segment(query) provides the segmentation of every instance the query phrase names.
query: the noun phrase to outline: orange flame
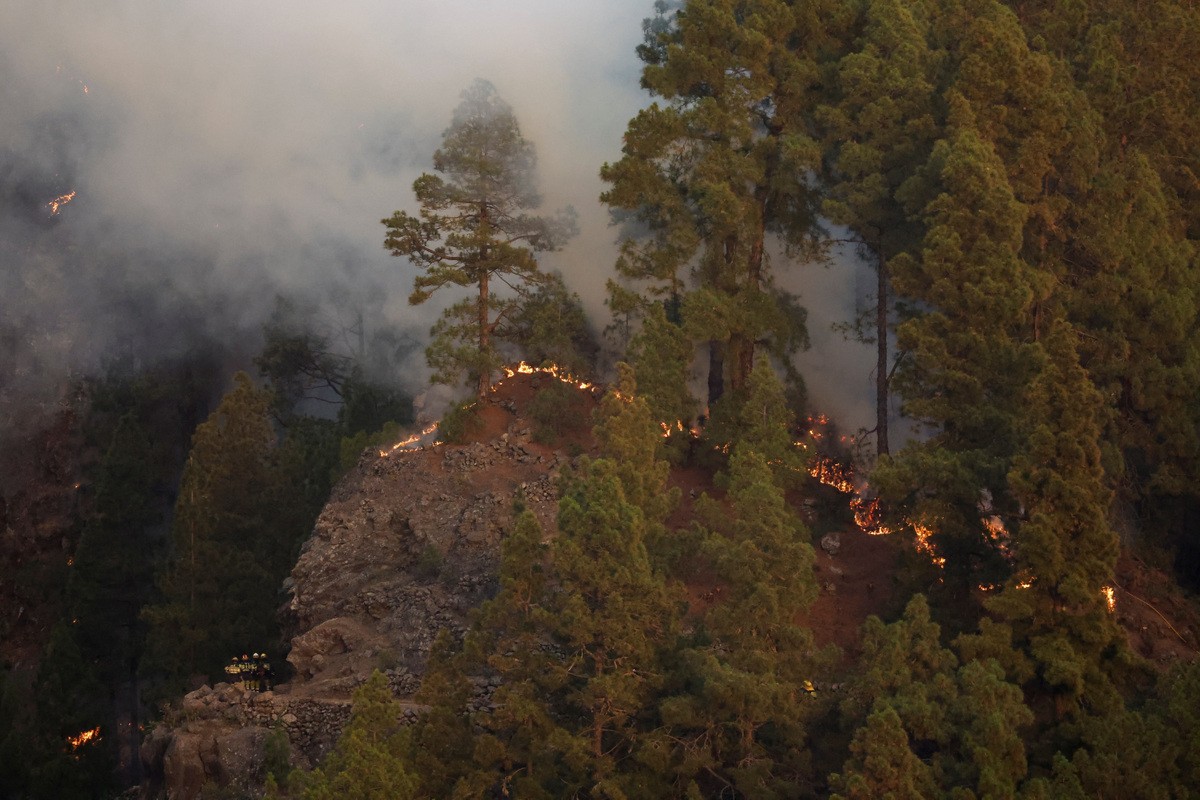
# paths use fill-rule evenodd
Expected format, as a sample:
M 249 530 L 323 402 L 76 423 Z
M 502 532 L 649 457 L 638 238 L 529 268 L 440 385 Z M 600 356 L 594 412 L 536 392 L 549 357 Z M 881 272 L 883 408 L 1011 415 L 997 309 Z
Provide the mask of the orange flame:
M 68 745 L 74 750 L 89 742 L 100 739 L 100 727 L 98 726 L 90 730 L 84 731 L 73 737 L 69 737 L 67 740 Z
M 51 210 L 51 216 L 55 216 L 59 214 L 60 208 L 74 199 L 77 193 L 75 190 L 71 190 L 69 193 L 61 195 L 53 199 L 46 204 Z
M 564 383 L 571 385 L 580 390 L 591 390 L 596 388 L 596 383 L 579 379 L 568 371 L 555 364 L 543 367 L 535 367 L 521 360 L 516 366 L 506 366 L 501 368 L 506 378 L 521 374 L 529 375 L 536 374 L 544 374 L 549 375 Z
M 439 426 L 440 422 L 434 422 L 422 430 L 397 443 L 386 449 L 379 450 L 380 457 L 386 457 L 398 451 L 405 450 L 412 450 L 412 451 L 424 449 L 424 446 L 416 446 L 417 443 L 437 430 Z M 436 442 L 429 446 L 435 446 L 440 443 Z
M 1115 612 L 1116 601 L 1115 600 L 1115 591 L 1113 586 L 1104 586 L 1101 591 L 1104 596 L 1107 609 L 1109 613 Z

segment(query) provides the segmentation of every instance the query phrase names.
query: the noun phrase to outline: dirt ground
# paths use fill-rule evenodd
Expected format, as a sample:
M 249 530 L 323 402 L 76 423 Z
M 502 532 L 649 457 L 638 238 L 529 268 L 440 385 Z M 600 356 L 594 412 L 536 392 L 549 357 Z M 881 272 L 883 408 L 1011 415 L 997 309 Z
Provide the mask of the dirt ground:
M 852 525 L 837 532 L 841 546 L 833 556 L 821 549 L 814 535 L 815 575 L 822 590 L 802 622 L 811 627 L 818 645 L 835 644 L 848 659 L 857 654 L 860 627 L 870 614 L 883 614 L 890 606 L 894 584 L 892 577 L 900 544 L 897 538 L 869 536 Z M 537 393 L 555 379 L 552 375 L 517 375 L 499 382 L 479 413 L 484 425 L 472 433 L 471 440 L 490 441 L 506 433 L 514 434 L 531 425 L 524 411 Z M 590 433 L 591 416 L 603 393 L 600 389 L 580 390 L 570 412 L 579 424 L 552 444 L 529 444 L 530 451 L 549 458 L 556 450 L 596 455 L 597 447 Z M 695 500 L 704 493 L 721 495 L 713 486 L 712 472 L 694 467 L 673 468 L 667 486 L 680 489 L 680 503 L 666 522 L 671 529 L 682 530 L 693 524 Z M 686 589 L 691 613 L 697 614 L 720 598 L 720 589 L 703 563 L 692 563 Z M 812 523 L 812 511 L 801 508 L 802 515 L 807 513 Z

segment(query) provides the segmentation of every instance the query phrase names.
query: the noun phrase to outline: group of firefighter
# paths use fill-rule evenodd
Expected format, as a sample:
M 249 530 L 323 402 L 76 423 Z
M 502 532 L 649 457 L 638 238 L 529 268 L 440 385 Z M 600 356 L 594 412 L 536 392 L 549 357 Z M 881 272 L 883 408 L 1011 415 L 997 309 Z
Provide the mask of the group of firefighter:
M 271 691 L 274 679 L 274 671 L 269 661 L 266 653 L 255 652 L 252 656 L 244 654 L 240 657 L 232 656 L 230 664 L 226 665 L 225 672 L 233 676 L 232 680 L 239 681 L 244 689 L 257 692 Z

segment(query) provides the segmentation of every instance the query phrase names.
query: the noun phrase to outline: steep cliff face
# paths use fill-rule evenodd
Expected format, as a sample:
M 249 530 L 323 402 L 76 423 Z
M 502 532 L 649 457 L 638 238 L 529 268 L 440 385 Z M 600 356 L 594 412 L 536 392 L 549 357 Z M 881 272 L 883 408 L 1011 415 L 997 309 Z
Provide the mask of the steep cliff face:
M 557 476 L 569 458 L 562 451 L 532 442 L 530 425 L 516 412 L 546 377 L 520 375 L 501 386 L 482 410 L 484 425 L 475 442 L 392 452 L 365 451 L 355 469 L 337 486 L 285 585 L 291 598 L 283 610 L 294 632 L 288 657 L 294 676 L 270 692 L 249 693 L 236 686 L 204 687 L 184 698 L 180 707 L 148 736 L 141 751 L 149 777 L 142 794 L 187 800 L 196 797 L 206 782 L 250 791 L 265 779 L 265 740 L 273 729 L 287 733 L 293 766 L 312 767 L 332 745 L 348 718 L 351 692 L 376 669 L 383 670 L 413 716 L 419 709 L 411 703 L 436 635 L 445 628 L 459 635 L 467 628 L 470 610 L 495 592 L 500 542 L 514 521 L 514 502 L 520 499 L 552 532 L 557 508 Z M 586 419 L 596 399 L 582 391 L 573 412 Z M 480 702 L 485 702 L 487 687 L 480 687 Z

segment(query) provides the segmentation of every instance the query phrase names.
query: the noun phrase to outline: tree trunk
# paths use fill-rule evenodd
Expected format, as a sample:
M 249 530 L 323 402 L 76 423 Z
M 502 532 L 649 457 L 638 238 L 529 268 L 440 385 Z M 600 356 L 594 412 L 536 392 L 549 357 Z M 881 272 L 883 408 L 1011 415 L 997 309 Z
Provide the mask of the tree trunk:
M 480 401 L 485 399 L 490 389 L 490 366 L 483 363 L 485 354 L 489 346 L 488 309 L 489 275 L 485 268 L 479 280 L 478 321 L 480 330 L 479 339 L 479 349 L 481 361 L 478 380 L 477 397 Z
M 889 453 L 888 411 L 889 388 L 888 345 L 888 281 L 886 261 L 880 256 L 877 266 L 877 298 L 876 321 L 877 357 L 876 377 L 877 455 L 885 455 Z
M 754 365 L 757 333 L 753 328 L 759 320 L 751 319 L 738 319 L 742 330 L 734 332 L 730 339 L 729 356 L 732 360 L 730 375 L 730 388 L 735 392 L 747 387 Z M 761 292 L 763 262 L 764 258 L 766 206 L 765 190 L 760 188 L 755 193 L 758 217 L 746 263 L 746 272 L 741 291 L 753 294 Z M 733 271 L 733 262 L 736 256 L 736 239 L 730 237 L 726 243 L 725 259 L 727 269 Z
M 477 399 L 481 401 L 485 399 L 490 389 L 490 364 L 484 356 L 489 347 L 489 290 L 488 249 L 485 244 L 480 251 L 480 266 L 478 309 L 479 341 L 479 353 L 480 359 L 477 392 Z M 480 227 L 485 233 L 489 224 L 487 202 L 480 203 Z
M 723 394 L 724 386 L 724 366 L 723 343 L 712 339 L 708 344 L 709 348 L 709 370 L 707 382 L 708 398 L 708 413 L 710 417 L 714 406 Z

